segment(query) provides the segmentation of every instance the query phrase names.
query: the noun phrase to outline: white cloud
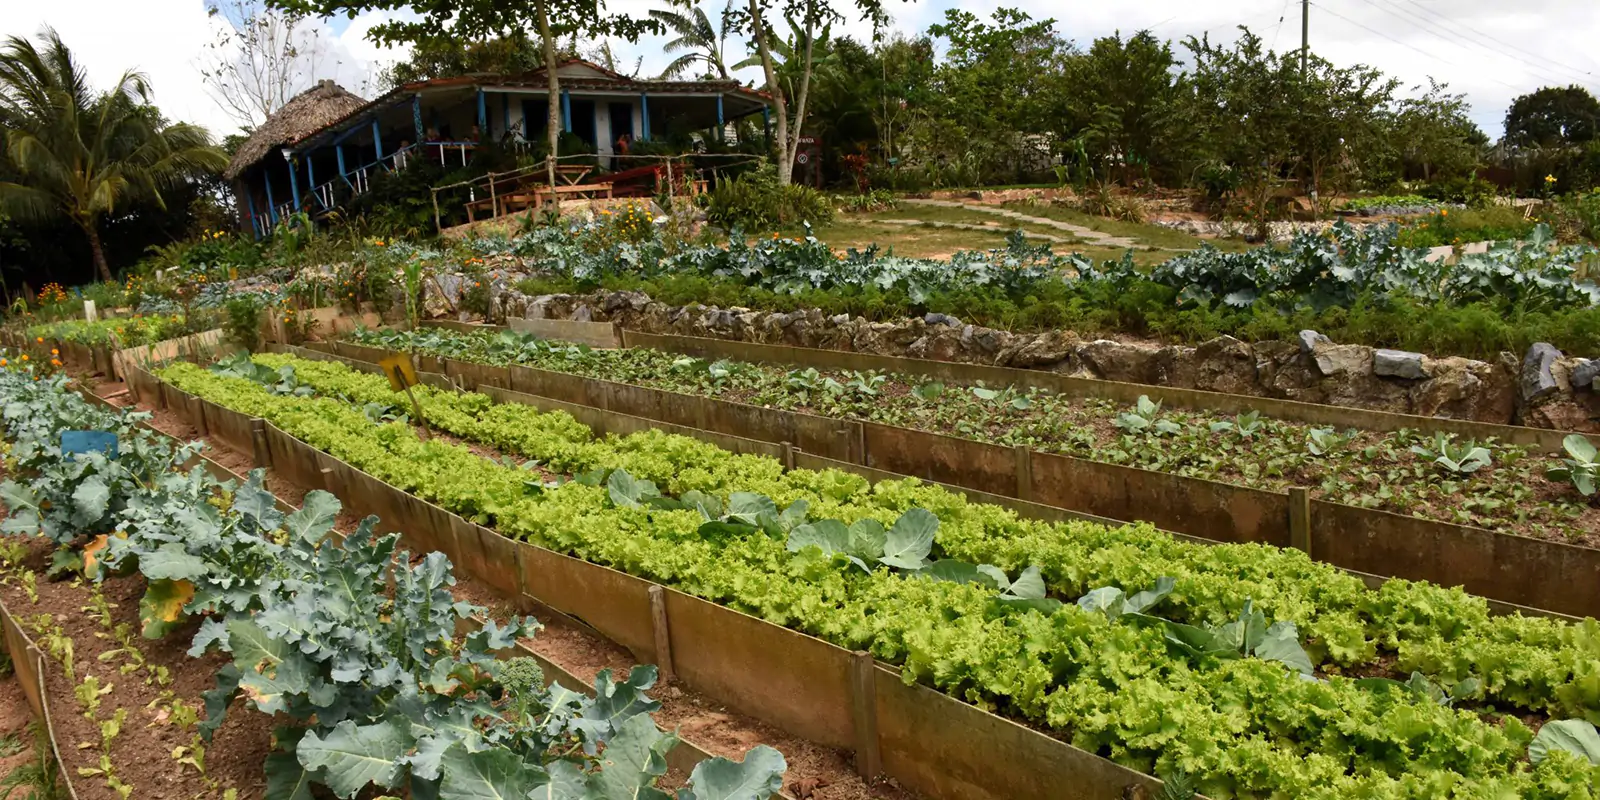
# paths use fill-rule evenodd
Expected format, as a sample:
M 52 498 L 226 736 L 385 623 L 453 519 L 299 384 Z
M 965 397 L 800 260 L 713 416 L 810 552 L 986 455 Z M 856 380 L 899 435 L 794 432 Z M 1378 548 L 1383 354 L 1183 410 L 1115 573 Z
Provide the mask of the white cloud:
M 1424 84 L 1430 75 L 1467 94 L 1477 122 L 1496 137 L 1506 107 L 1514 96 L 1553 83 L 1581 82 L 1600 95 L 1600 58 L 1592 54 L 1591 43 L 1600 37 L 1600 4 L 1587 0 L 1448 0 L 1322 0 L 1311 7 L 1311 40 L 1314 51 L 1339 63 L 1369 63 L 1402 80 L 1407 86 Z M 47 4 L 8 0 L 0 21 L 0 34 L 31 36 L 46 22 L 56 27 L 98 86 L 109 84 L 122 70 L 136 66 L 151 77 L 160 106 L 171 117 L 202 123 L 220 135 L 233 127 L 205 90 L 196 63 L 211 34 L 203 0 L 68 0 Z M 1233 0 L 1229 2 L 1150 0 L 1136 4 L 1069 0 L 933 0 L 889 5 L 897 30 L 919 34 L 955 5 L 984 17 L 1001 5 L 1023 8 L 1037 18 L 1056 17 L 1058 30 L 1081 46 L 1119 29 L 1126 34 L 1145 28 L 1173 41 L 1208 31 L 1213 39 L 1232 39 L 1235 25 L 1246 24 L 1282 52 L 1299 47 L 1299 3 L 1294 0 Z M 364 34 L 384 17 L 368 14 L 346 23 L 319 25 L 318 34 L 330 47 L 320 77 L 331 77 L 354 91 L 383 64 L 403 56 L 403 51 L 376 47 Z M 670 60 L 661 37 L 648 37 L 637 44 L 617 44 L 616 52 L 624 64 L 643 57 L 643 75 L 654 75 Z M 852 11 L 834 32 L 865 39 L 871 31 Z M 638 13 L 660 4 L 651 0 L 617 0 L 611 10 Z M 742 39 L 729 42 L 729 61 L 737 61 L 745 55 Z M 722 7 L 718 0 L 703 0 L 714 20 Z M 758 71 L 748 71 L 744 79 L 759 80 Z

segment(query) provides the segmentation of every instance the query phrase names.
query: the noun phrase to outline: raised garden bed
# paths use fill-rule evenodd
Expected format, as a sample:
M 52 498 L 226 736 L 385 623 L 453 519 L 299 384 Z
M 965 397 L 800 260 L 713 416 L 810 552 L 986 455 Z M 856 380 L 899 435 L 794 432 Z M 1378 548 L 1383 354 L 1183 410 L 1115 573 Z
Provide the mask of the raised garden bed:
M 64 546 L 54 561 L 105 581 L 44 584 L 27 562 L 52 555 L 48 541 L 31 556 L 20 546 L 6 545 L 4 605 L 34 604 L 63 612 L 82 599 L 74 618 L 8 615 L 7 647 L 38 684 L 47 725 L 77 745 L 64 760 L 70 769 L 77 753 L 94 761 L 73 771 L 85 796 L 263 796 L 308 799 L 313 784 L 324 784 L 341 797 L 354 796 L 370 784 L 440 798 L 482 797 L 484 790 L 520 796 L 542 784 L 590 785 L 598 797 L 641 796 L 665 771 L 671 740 L 640 715 L 651 707 L 635 694 L 654 672 L 635 671 L 624 686 L 604 681 L 601 701 L 582 701 L 573 692 L 546 693 L 535 681 L 540 673 L 495 666 L 494 656 L 516 655 L 515 634 L 533 630 L 520 621 L 504 628 L 481 622 L 473 605 L 450 602 L 450 566 L 439 554 L 394 555 L 395 537 L 375 537 L 367 520 L 346 539 L 331 531 L 339 504 L 323 492 L 306 496 L 306 507 L 285 516 L 255 478 L 247 485 L 215 483 L 214 462 L 181 477 L 173 469 L 193 452 L 170 448 L 137 426 L 137 418 L 95 411 L 53 379 L 43 384 L 10 370 L 0 375 L 10 442 L 7 531 L 37 530 Z M 712 770 L 764 797 L 776 789 L 782 757 L 757 749 L 743 766 L 714 759 L 689 775 L 689 797 L 706 798 Z M 69 463 L 47 446 L 62 428 L 86 424 L 118 432 L 121 455 L 78 454 Z M 370 609 L 384 611 L 385 624 L 362 637 L 327 621 Z M 548 746 L 503 736 L 518 724 L 517 709 L 544 709 L 524 736 L 552 736 Z M 77 701 L 85 732 L 60 715 L 62 697 Z M 117 520 L 118 538 L 92 537 L 106 514 Z M 251 708 L 279 715 L 280 729 L 248 717 Z M 156 740 L 172 736 L 168 723 L 190 742 L 175 750 Z M 230 726 L 248 732 L 261 747 L 225 738 Z M 604 746 L 605 759 L 583 758 L 577 745 Z M 215 672 L 217 689 L 186 703 Z M 302 605 L 287 617 L 269 598 Z M 339 579 L 321 586 L 315 576 L 325 568 Z M 577 719 L 605 720 L 603 727 L 574 725 Z M 171 750 L 172 765 L 148 755 Z M 391 654 L 367 662 L 363 649 Z M 143 678 L 150 704 L 133 682 Z M 34 628 L 37 648 L 21 633 Z M 319 672 L 335 663 L 338 678 Z M 182 511 L 184 497 L 200 506 Z
M 243 378 L 228 378 L 197 372 L 192 367 L 177 367 L 170 375 L 213 399 L 271 418 L 275 422 L 258 425 L 259 434 L 242 434 L 239 445 L 257 448 L 258 457 L 280 464 L 287 458 L 288 462 L 314 465 L 306 467 L 308 475 L 320 475 L 352 495 L 354 506 L 363 507 L 362 496 L 367 496 L 366 507 L 391 510 L 417 522 L 414 533 L 419 536 L 428 537 L 446 551 L 459 553 L 458 561 L 469 571 L 483 570 L 482 579 L 504 590 L 514 588 L 577 614 L 611 637 L 638 652 L 657 652 L 660 648 L 659 624 L 650 612 L 650 584 L 591 564 L 561 557 L 538 546 L 504 539 L 494 531 L 466 521 L 452 513 L 455 509 L 472 515 L 512 535 L 524 536 L 537 541 L 561 541 L 563 549 L 574 550 L 589 559 L 618 565 L 676 586 L 691 594 L 711 592 L 723 602 L 757 611 L 770 618 L 787 619 L 803 628 L 814 626 L 830 638 L 843 637 L 848 643 L 862 642 L 868 644 L 880 658 L 906 658 L 905 667 L 907 674 L 950 690 L 958 688 L 965 696 L 985 702 L 996 702 L 999 697 L 999 707 L 1025 714 L 1031 706 L 1024 698 L 1046 687 L 1034 687 L 1025 692 L 1015 683 L 1004 689 L 992 682 L 980 680 L 971 684 L 965 683 L 964 675 L 982 676 L 984 672 L 968 673 L 963 670 L 975 668 L 977 663 L 967 661 L 976 653 L 949 648 L 954 644 L 932 648 L 928 654 L 941 653 L 940 659 L 955 659 L 952 663 L 936 667 L 934 662 L 923 662 L 914 647 L 909 657 L 896 645 L 867 630 L 849 634 L 846 629 L 829 629 L 826 622 L 835 612 L 825 610 L 827 606 L 813 607 L 811 611 L 801 612 L 793 604 L 793 591 L 779 588 L 795 583 L 798 576 L 792 573 L 766 578 L 759 578 L 761 564 L 781 568 L 782 560 L 771 564 L 764 555 L 747 566 L 738 558 L 727 560 L 730 551 L 698 541 L 681 527 L 690 520 L 674 515 L 682 512 L 628 510 L 620 507 L 610 511 L 605 503 L 603 491 L 598 495 L 580 484 L 544 488 L 520 498 L 504 493 L 509 486 L 520 486 L 527 480 L 525 471 L 490 460 L 465 448 L 437 441 L 424 444 L 407 435 L 393 433 L 395 426 L 378 426 L 367 420 L 361 408 L 382 390 L 374 378 L 346 373 L 326 372 L 316 379 L 310 366 L 301 363 L 302 377 L 314 387 L 322 380 L 340 382 L 338 392 L 349 394 L 345 400 L 273 394 L 263 387 Z M 946 548 L 947 555 L 954 554 L 976 559 L 990 556 L 1009 575 L 1030 561 L 1045 561 L 1044 577 L 1052 592 L 1070 598 L 1072 594 L 1094 584 L 1095 577 L 1080 571 L 1084 569 L 1094 570 L 1096 562 L 1107 568 L 1118 561 L 1103 561 L 1115 553 L 1132 558 L 1127 564 L 1137 564 L 1141 578 L 1121 582 L 1132 591 L 1132 583 L 1146 581 L 1158 570 L 1180 571 L 1180 564 L 1187 563 L 1179 582 L 1188 588 L 1179 590 L 1187 597 L 1179 603 L 1188 610 L 1177 613 L 1197 614 L 1196 620 L 1206 617 L 1221 619 L 1228 613 L 1224 610 L 1230 602 L 1237 603 L 1244 595 L 1253 595 L 1269 608 L 1275 619 L 1285 612 L 1295 616 L 1294 608 L 1300 608 L 1302 614 L 1309 613 L 1304 629 L 1316 636 L 1325 634 L 1329 637 L 1320 643 L 1307 640 L 1316 653 L 1317 664 L 1334 666 L 1327 684 L 1286 683 L 1276 688 L 1294 697 L 1313 686 L 1325 686 L 1327 691 L 1344 692 L 1351 685 L 1337 675 L 1360 674 L 1391 674 L 1397 664 L 1378 655 L 1377 670 L 1359 667 L 1366 657 L 1358 653 L 1339 651 L 1353 643 L 1326 625 L 1340 616 L 1329 608 L 1311 612 L 1320 605 L 1308 599 L 1310 606 L 1296 606 L 1293 598 L 1298 591 L 1329 592 L 1339 595 L 1346 593 L 1344 603 L 1366 595 L 1360 584 L 1323 567 L 1318 567 L 1292 553 L 1254 548 L 1199 548 L 1179 543 L 1154 532 L 1137 530 L 1111 531 L 1102 528 L 1035 526 L 1015 521 L 1006 522 L 1002 511 L 977 507 L 967 507 L 936 490 L 918 489 L 914 495 L 918 503 L 930 503 L 939 510 L 944 527 L 940 528 L 940 546 Z M 556 474 L 566 471 L 576 472 L 594 464 L 583 459 L 613 459 L 626 452 L 635 454 L 627 463 L 631 469 L 639 470 L 642 476 L 660 481 L 662 488 L 676 496 L 688 485 L 700 481 L 713 480 L 703 488 L 718 493 L 738 486 L 745 469 L 754 469 L 766 477 L 763 481 L 775 481 L 767 467 L 755 462 L 733 461 L 726 464 L 708 451 L 674 445 L 672 449 L 682 450 L 678 456 L 668 456 L 664 453 L 649 454 L 648 437 L 634 446 L 622 441 L 606 444 L 598 443 L 585 447 L 581 439 L 567 438 L 580 435 L 573 431 L 563 434 L 560 420 L 542 420 L 537 416 L 518 416 L 525 413 L 514 408 L 488 407 L 468 396 L 422 391 L 423 399 L 435 424 L 449 431 L 448 419 L 456 420 L 453 424 L 482 426 L 475 433 L 483 434 L 494 429 L 511 438 L 501 443 L 523 457 L 538 458 L 541 470 L 554 470 Z M 718 646 L 717 639 L 697 639 L 694 630 L 740 630 L 745 637 L 759 644 L 750 649 L 740 648 L 740 656 L 754 673 L 766 679 L 764 686 L 836 686 L 849 684 L 851 664 L 858 663 L 845 652 L 839 657 L 798 656 L 786 649 L 783 641 L 812 641 L 817 646 L 827 646 L 805 637 L 790 639 L 798 634 L 774 630 L 775 639 L 769 641 L 761 628 L 752 629 L 739 622 L 737 613 L 706 603 L 694 603 L 687 593 L 681 602 L 669 587 L 665 592 L 668 637 L 674 656 L 670 663 L 677 664 L 677 653 L 683 652 L 679 624 L 686 625 L 692 650 Z M 1409 605 L 1414 602 L 1423 602 L 1437 609 L 1447 606 L 1460 610 L 1476 608 L 1469 616 L 1477 616 L 1478 620 L 1460 628 L 1453 623 L 1445 628 L 1434 627 L 1441 619 L 1434 614 L 1434 622 L 1417 627 L 1415 622 L 1391 624 L 1376 620 L 1375 642 L 1397 635 L 1403 643 L 1400 650 L 1409 660 L 1430 647 L 1443 648 L 1434 652 L 1458 665 L 1435 676 L 1451 675 L 1453 679 L 1465 676 L 1449 671 L 1462 665 L 1487 663 L 1488 653 L 1473 643 L 1492 630 L 1521 632 L 1512 636 L 1519 644 L 1513 645 L 1499 633 L 1489 637 L 1503 645 L 1523 648 L 1535 646 L 1528 636 L 1540 626 L 1563 626 L 1560 622 L 1517 619 L 1496 620 L 1486 616 L 1487 610 L 1482 604 L 1456 592 L 1395 582 L 1385 586 L 1381 593 L 1373 593 L 1372 598 L 1385 597 L 1381 604 L 1399 604 L 1388 606 L 1405 617 L 1421 607 Z M 963 741 L 958 749 L 952 742 L 951 748 L 930 752 L 934 744 L 898 741 L 883 732 L 894 727 L 884 721 L 884 709 L 896 707 L 881 694 L 885 681 L 878 680 L 877 708 L 880 733 L 876 738 L 886 770 L 904 782 L 913 781 L 921 768 L 928 770 L 923 779 L 934 780 L 929 776 L 960 774 L 966 769 L 969 776 L 983 775 L 994 781 L 996 774 L 1006 774 L 1016 755 L 1017 740 L 1008 740 L 1010 748 L 993 753 L 983 745 L 987 736 Z M 788 728 L 809 726 L 814 738 L 825 741 L 857 741 L 858 752 L 871 751 L 859 744 L 862 716 L 854 713 L 831 717 L 836 720 L 849 719 L 850 739 L 843 739 L 846 729 L 843 724 L 828 721 L 833 710 L 845 704 L 807 703 L 803 709 L 794 708 L 799 703 L 786 692 L 779 692 L 780 697 L 773 698 L 770 691 L 740 690 L 744 678 L 737 676 L 703 675 L 696 679 L 712 683 L 723 682 L 717 691 L 737 699 L 736 705 L 756 706 L 759 711 L 746 710 Z M 835 601 L 844 603 L 839 619 L 859 619 L 861 598 L 851 593 L 864 589 L 887 592 L 883 599 L 885 609 L 895 609 L 897 613 L 925 614 L 924 609 L 937 609 L 968 589 L 938 581 L 909 580 L 893 574 L 871 577 L 857 576 L 846 581 L 845 594 Z M 899 490 L 882 487 L 869 495 L 859 495 L 860 489 L 847 490 L 845 502 L 828 495 L 806 494 L 828 486 L 836 487 L 835 491 L 847 489 L 851 484 L 836 477 L 821 475 L 814 477 L 802 470 L 776 483 L 761 483 L 762 487 L 784 502 L 799 498 L 810 497 L 814 514 L 831 513 L 846 513 L 851 503 L 867 502 L 866 497 L 875 497 L 862 510 L 874 507 L 881 514 L 910 500 L 910 496 L 896 494 Z M 198 412 L 206 428 L 215 431 L 243 431 L 250 428 L 249 418 L 206 401 L 196 404 L 187 394 L 169 385 L 157 388 L 170 407 Z M 948 796 L 996 797 L 1052 796 L 1030 794 L 1026 787 L 967 786 L 962 780 L 948 781 L 940 785 L 947 791 L 970 792 Z M 1180 678 L 1178 674 L 1158 670 L 1159 676 L 1151 675 L 1168 692 L 1177 692 L 1172 697 L 1195 698 L 1185 681 L 1192 678 Z M 1368 705 L 1375 698 L 1365 695 L 1353 695 L 1334 703 L 1333 707 L 1352 713 L 1364 713 L 1372 710 Z M 1111 753 L 1123 752 L 1125 758 L 1135 758 L 1148 744 L 1138 745 L 1125 734 L 1112 738 Z M 1304 763 L 1304 769 L 1314 771 L 1328 768 L 1327 757 L 1338 759 L 1337 749 L 1330 752 L 1325 743 L 1317 749 L 1318 756 Z M 677 621 L 682 613 L 702 613 L 734 614 L 730 617 L 711 620 L 706 627 Z M 962 635 L 969 639 L 966 647 L 977 647 L 981 653 L 986 646 L 969 640 L 975 635 L 984 641 L 993 636 L 1007 636 L 1003 631 L 989 631 L 962 626 Z M 802 664 L 830 664 L 821 675 L 807 675 L 805 680 L 797 680 L 791 673 L 779 672 Z M 1308 758 L 1301 753 L 1282 765 L 1285 771 L 1278 779 L 1290 781 L 1301 780 L 1294 775 L 1306 775 L 1296 765 Z M 1074 641 L 1081 639 L 1077 647 L 1093 648 L 1092 642 L 1100 629 L 1092 625 L 1074 633 Z M 354 464 L 347 464 L 315 450 L 296 436 L 301 436 L 354 460 Z M 1091 538 L 1095 543 L 1075 556 L 1066 556 L 1066 551 L 1058 550 L 1078 537 L 1086 537 L 1079 544 L 1088 545 Z M 937 708 L 936 695 L 915 698 L 915 709 L 925 713 Z M 1014 540 L 1004 544 L 998 539 L 991 542 L 979 531 L 990 530 L 989 525 L 999 525 L 1007 534 L 1001 539 Z M 1221 606 L 1208 606 L 1197 598 L 1219 591 L 1235 599 L 1221 601 Z M 1342 782 L 1334 773 L 1317 772 L 1328 786 L 1339 785 L 1349 790 L 1348 778 Z M 1086 743 L 1105 741 L 1080 729 L 1073 734 L 1074 740 Z M 995 639 L 993 652 L 1012 654 L 1019 652 L 1015 644 L 1006 645 Z M 977 608 L 958 604 L 950 609 L 963 608 L 952 620 L 973 614 Z M 1035 792 L 1060 783 L 1035 781 L 1027 784 Z M 1368 605 L 1369 600 L 1360 600 L 1355 605 L 1367 610 L 1359 613 L 1375 613 L 1380 605 Z M 1467 699 L 1471 691 L 1456 687 L 1468 711 L 1473 709 L 1472 701 Z M 520 441 L 526 447 L 543 448 L 542 456 L 510 446 Z M 930 727 L 925 720 L 921 726 L 906 728 L 925 738 Z M 1545 663 L 1530 655 L 1522 657 L 1508 656 L 1520 663 Z M 1238 669 L 1260 669 L 1255 659 L 1244 659 Z M 1237 780 L 1238 776 L 1230 774 L 1224 778 L 1208 773 L 1204 780 L 1219 781 Z M 401 491 L 385 480 L 410 485 L 417 494 Z M 1223 746 L 1223 751 L 1239 755 L 1241 743 Z M 503 564 L 518 564 L 517 575 L 506 575 Z M 461 482 L 449 476 L 453 474 L 467 474 L 463 470 L 472 475 L 470 482 Z M 1512 723 L 1503 723 L 1509 726 L 1503 731 L 1514 739 L 1520 737 Z M 382 476 L 384 481 L 369 476 L 356 468 L 356 465 Z M 1209 668 L 1202 663 L 1195 666 L 1201 675 L 1210 675 Z M 386 406 L 392 407 L 400 401 L 390 392 Z M 667 548 L 651 545 L 652 541 L 672 541 Z M 904 756 L 890 755 L 897 748 L 908 748 Z M 1122 693 L 1141 691 L 1132 685 L 1122 687 Z M 1495 686 L 1500 679 L 1485 678 L 1484 685 Z M 1293 752 L 1292 739 L 1278 741 Z M 1297 792 L 1301 796 L 1316 796 L 1307 785 L 1307 791 Z M 1055 670 L 1072 669 L 1067 663 L 1058 663 Z M 289 425 L 289 431 L 277 432 L 277 424 Z M 676 572 L 697 564 L 702 566 L 690 572 Z M 331 391 L 333 385 L 328 383 L 315 391 Z M 901 591 L 920 593 L 915 601 Z M 1047 648 L 1063 657 L 1070 651 Z M 558 498 L 564 498 L 544 512 L 539 509 L 547 504 L 555 504 Z M 1200 594 L 1194 594 L 1200 585 L 1211 587 Z M 1003 661 L 987 668 L 1004 670 Z M 444 507 L 432 505 L 421 498 L 440 502 Z M 1321 595 L 1323 603 L 1332 600 L 1333 595 Z M 1057 611 L 1054 620 L 1062 620 L 1063 611 Z M 1276 587 L 1275 591 L 1263 591 L 1268 584 Z M 680 674 L 689 674 L 693 669 L 679 669 Z M 465 404 L 452 411 L 451 403 Z M 1504 767 L 1513 772 L 1519 769 L 1508 764 Z M 1421 711 L 1421 707 L 1408 707 L 1410 712 Z M 673 461 L 674 457 L 688 459 L 681 463 Z M 893 765 L 899 763 L 903 771 L 897 772 Z M 1048 681 L 1055 680 L 1041 675 L 1036 677 Z M 752 547 L 759 542 L 758 538 L 749 542 Z M 1193 584 L 1206 575 L 1203 584 Z M 1266 581 L 1256 588 L 1254 581 Z M 1502 689 L 1492 689 L 1489 693 L 1500 693 Z M 1301 586 L 1299 590 L 1289 591 L 1292 586 Z M 1073 613 L 1066 618 L 1081 619 Z M 567 506 L 568 502 L 578 502 L 577 506 Z M 1495 720 L 1491 711 L 1486 719 Z M 1174 725 L 1185 726 L 1174 718 Z M 884 625 L 892 621 L 888 618 L 883 618 Z M 475 409 L 474 413 L 465 413 L 468 408 Z M 1480 715 L 1488 709 L 1478 708 Z M 1119 630 L 1125 630 L 1119 625 L 1112 625 Z M 989 520 L 980 525 L 978 519 Z M 847 568 L 844 575 L 853 575 Z M 806 580 L 802 578 L 798 582 L 805 585 Z M 368 427 L 372 433 L 362 433 Z M 1081 679 L 1073 685 L 1083 685 Z M 1024 767 L 1032 761 L 1022 761 Z M 996 792 L 984 795 L 981 791 Z M 141 386 L 141 394 L 148 390 Z M 1475 721 L 1479 717 L 1468 714 Z M 812 487 L 801 491 L 801 486 Z M 1435 645 L 1424 645 L 1432 640 Z
M 871 373 L 787 371 L 753 362 L 702 362 L 655 350 L 585 351 L 481 335 L 458 340 L 443 332 L 426 335 L 467 359 L 419 355 L 424 371 L 438 370 L 466 387 L 491 386 L 775 443 L 789 442 L 807 453 L 1106 518 L 1150 521 L 1167 530 L 1216 541 L 1296 546 L 1322 560 L 1359 573 L 1459 585 L 1499 603 L 1580 615 L 1600 613 L 1600 585 L 1586 578 L 1600 568 L 1600 550 L 1567 542 L 1515 535 L 1519 495 L 1565 491 L 1541 475 L 1548 458 L 1533 445 L 1495 445 L 1502 458 L 1520 458 L 1514 467 L 1489 467 L 1454 477 L 1396 441 L 1402 436 L 1426 449 L 1438 446 L 1422 434 L 1333 431 L 1314 441 L 1308 426 L 1232 414 L 1136 414 L 1148 428 L 1130 435 L 1115 427 L 1119 415 L 1101 400 L 988 382 L 984 398 L 952 379 L 932 401 L 918 395 L 931 383 L 877 381 Z M 1550 432 L 1312 406 L 1302 413 L 1332 412 L 1369 421 L 1376 430 L 1399 430 L 1402 420 L 1435 428 L 1434 433 L 1542 435 Z M 1471 526 L 1360 506 L 1378 494 L 1429 502 L 1417 511 L 1455 517 L 1458 505 L 1476 506 Z M 1125 464 L 1108 463 L 1091 447 L 1088 456 L 1043 452 L 1076 435 L 1112 437 Z M 1271 473 L 1274 462 L 1321 470 L 1320 484 L 1303 491 Z M 1565 499 L 1545 505 L 1548 515 L 1578 514 L 1568 526 L 1595 524 L 1600 514 L 1581 502 Z M 1185 452 L 1259 485 L 1242 486 L 1182 472 L 1204 472 L 1183 462 Z M 329 349 L 371 363 L 390 351 L 335 342 Z M 1083 392 L 1110 393 L 1145 388 L 1089 381 Z M 819 410 L 904 423 L 909 427 L 805 413 Z M 1061 420 L 1071 413 L 1095 416 L 1100 430 Z M 1349 487 L 1359 474 L 1379 481 L 1358 494 Z M 1185 432 L 1162 436 L 1154 427 L 1163 420 Z M 800 349 L 730 343 L 738 349 L 796 351 Z M 975 373 L 991 368 L 921 362 Z M 1574 540 L 1584 543 L 1588 528 L 1566 527 Z M 1191 392 L 1232 404 L 1248 399 Z M 616 373 L 631 383 L 588 376 Z M 1310 450 L 1319 440 L 1329 449 L 1320 457 Z M 956 425 L 966 425 L 965 436 L 946 435 Z M 837 398 L 825 384 L 830 379 L 841 387 Z M 1390 473 L 1404 482 L 1387 488 Z M 769 405 L 736 402 L 740 396 Z M 551 367 L 522 367 L 523 360 Z

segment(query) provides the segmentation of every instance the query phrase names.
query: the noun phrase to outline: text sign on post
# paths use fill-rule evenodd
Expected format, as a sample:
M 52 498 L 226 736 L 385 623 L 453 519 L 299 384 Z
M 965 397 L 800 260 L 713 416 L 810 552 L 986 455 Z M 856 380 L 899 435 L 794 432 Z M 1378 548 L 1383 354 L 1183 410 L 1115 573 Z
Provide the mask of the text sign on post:
M 115 433 L 95 430 L 70 430 L 62 432 L 60 448 L 63 454 L 69 458 L 76 453 L 100 452 L 112 459 L 118 458 L 118 438 Z

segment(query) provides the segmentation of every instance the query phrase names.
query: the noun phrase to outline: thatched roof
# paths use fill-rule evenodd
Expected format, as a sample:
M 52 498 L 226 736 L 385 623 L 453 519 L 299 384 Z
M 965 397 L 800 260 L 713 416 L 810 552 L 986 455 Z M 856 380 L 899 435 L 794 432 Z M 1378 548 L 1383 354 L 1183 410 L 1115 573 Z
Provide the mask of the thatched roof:
M 330 80 L 322 80 L 310 89 L 294 97 L 256 129 L 238 149 L 224 173 L 228 180 L 236 179 L 242 172 L 286 144 L 291 143 L 364 106 L 367 101 L 347 91 Z

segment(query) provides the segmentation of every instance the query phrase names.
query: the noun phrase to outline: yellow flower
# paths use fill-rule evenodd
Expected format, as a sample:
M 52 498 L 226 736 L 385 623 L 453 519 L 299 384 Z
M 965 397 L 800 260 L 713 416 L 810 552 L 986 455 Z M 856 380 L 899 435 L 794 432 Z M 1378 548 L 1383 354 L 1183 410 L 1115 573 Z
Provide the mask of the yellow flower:
M 1448 216 L 1448 209 L 1442 209 L 1440 213 L 1442 217 Z
M 54 357 L 54 355 L 59 355 L 59 350 L 55 348 L 52 348 L 51 353 Z
M 1548 184 L 1552 184 L 1557 181 L 1556 177 L 1552 174 L 1547 174 L 1543 180 Z
M 38 337 L 36 337 L 36 342 L 39 343 L 43 343 L 44 340 L 42 336 Z
M 20 357 L 20 360 L 25 361 L 29 360 L 29 356 L 25 354 Z

